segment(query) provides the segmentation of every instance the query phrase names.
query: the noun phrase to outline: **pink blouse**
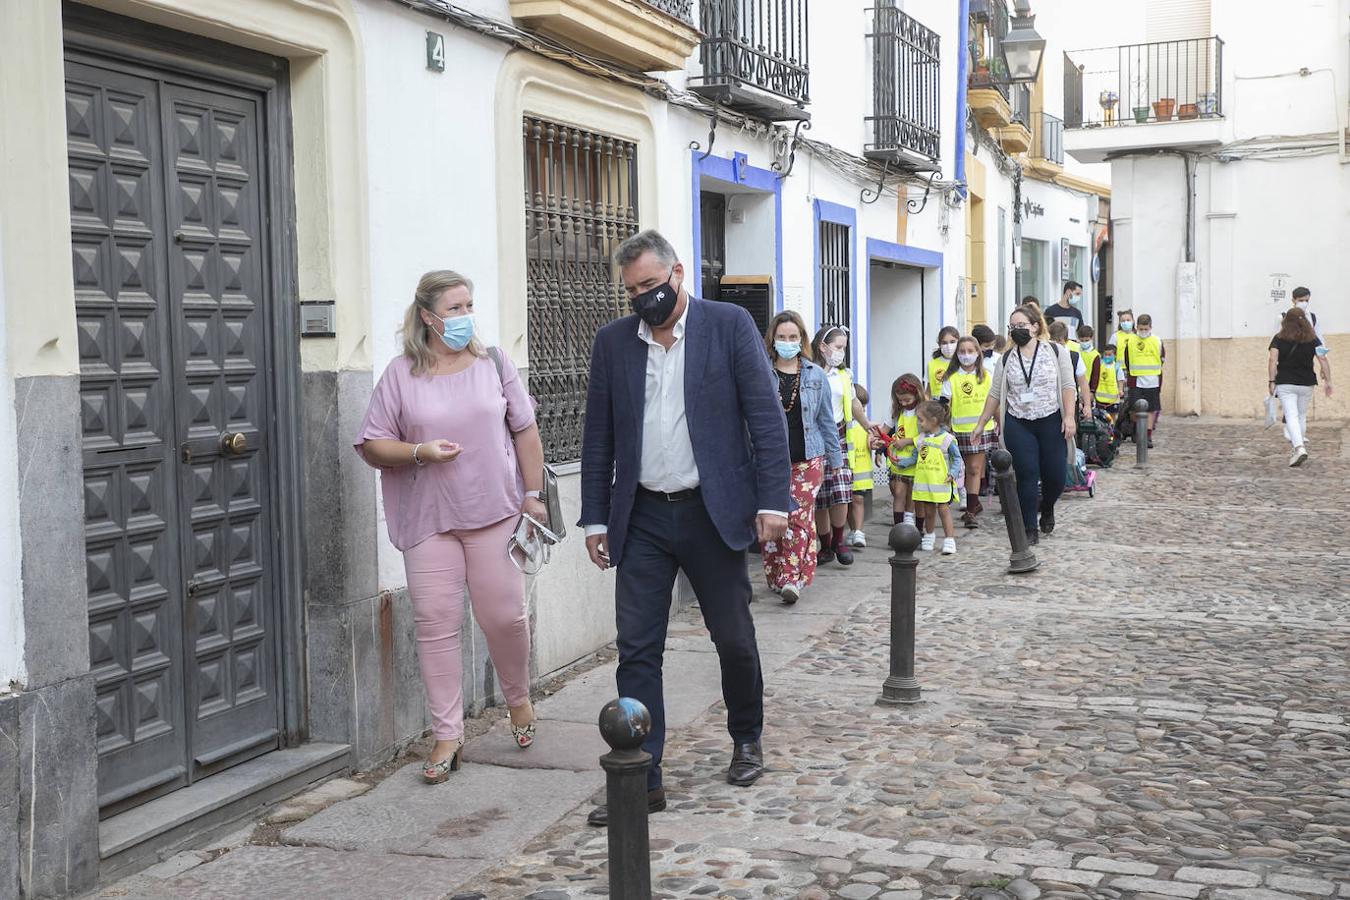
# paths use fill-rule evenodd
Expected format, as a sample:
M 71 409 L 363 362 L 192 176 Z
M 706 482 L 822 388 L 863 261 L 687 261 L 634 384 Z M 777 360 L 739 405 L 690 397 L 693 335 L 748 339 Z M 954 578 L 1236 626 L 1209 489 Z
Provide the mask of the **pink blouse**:
M 523 481 L 520 475 L 512 435 L 535 424 L 533 408 L 515 367 L 503 354 L 503 373 L 500 380 L 492 358 L 480 358 L 460 373 L 432 376 L 413 376 L 410 359 L 401 356 L 391 361 L 377 384 L 354 448 L 368 464 L 380 469 L 386 520 L 390 539 L 398 550 L 405 552 L 431 536 L 449 531 L 480 529 L 519 514 L 523 501 Z M 365 456 L 365 441 L 387 439 L 416 443 L 444 439 L 461 445 L 462 453 L 453 462 L 381 467 Z

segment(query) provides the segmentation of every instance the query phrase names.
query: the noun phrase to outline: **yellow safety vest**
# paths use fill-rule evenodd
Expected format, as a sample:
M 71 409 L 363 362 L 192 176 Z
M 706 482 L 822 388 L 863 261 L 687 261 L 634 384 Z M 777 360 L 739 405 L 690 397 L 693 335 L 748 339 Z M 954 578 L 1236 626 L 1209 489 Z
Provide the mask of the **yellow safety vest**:
M 1080 345 L 1075 342 L 1073 349 L 1077 350 L 1082 358 L 1085 368 L 1085 376 L 1090 382 L 1094 361 L 1100 356 L 1100 352 L 1094 347 L 1089 350 L 1082 350 Z
M 1147 339 L 1142 339 L 1136 336 L 1131 339 L 1129 353 L 1129 375 L 1133 377 L 1154 376 L 1161 375 L 1162 371 L 1161 342 L 1156 336 L 1150 335 Z
M 1124 359 L 1126 344 L 1133 336 L 1133 332 L 1129 332 L 1117 330 L 1114 337 L 1114 341 L 1116 348 L 1116 354 L 1118 359 Z
M 928 365 L 928 386 L 930 398 L 935 399 L 940 396 L 943 378 L 950 365 L 950 361 L 940 356 L 935 359 L 930 359 Z
M 961 434 L 972 433 L 983 410 L 992 385 L 992 377 L 986 371 L 983 383 L 979 382 L 975 373 L 967 373 L 959 370 L 946 380 L 951 386 L 951 412 L 954 431 Z M 992 419 L 986 423 L 985 431 L 992 431 L 996 426 Z
M 888 469 L 891 474 L 902 476 L 914 476 L 917 453 L 915 446 L 911 445 L 904 448 L 898 452 L 899 458 L 898 462 L 888 454 Z M 902 412 L 894 430 L 894 436 L 901 439 L 906 438 L 913 440 L 918 436 L 917 412 Z
M 1103 360 L 1097 389 L 1095 393 L 1096 400 L 1101 404 L 1110 405 L 1118 402 L 1120 395 L 1120 389 L 1117 377 L 1117 366 L 1114 361 L 1109 365 Z
M 849 464 L 854 476 L 853 492 L 864 492 L 874 489 L 872 454 L 869 445 L 868 432 L 857 422 L 853 420 L 846 431 L 849 450 Z
M 851 372 L 847 369 L 836 368 L 827 370 L 827 377 L 832 381 L 843 378 L 843 386 L 840 404 L 840 408 L 836 408 L 835 413 L 836 422 L 849 422 L 852 418 L 852 403 L 854 395 Z M 833 388 L 830 395 L 833 399 Z
M 947 459 L 947 449 L 955 439 L 949 434 L 925 435 L 918 439 L 918 452 L 912 498 L 917 502 L 946 504 L 953 499 L 955 488 L 950 479 L 951 475 Z

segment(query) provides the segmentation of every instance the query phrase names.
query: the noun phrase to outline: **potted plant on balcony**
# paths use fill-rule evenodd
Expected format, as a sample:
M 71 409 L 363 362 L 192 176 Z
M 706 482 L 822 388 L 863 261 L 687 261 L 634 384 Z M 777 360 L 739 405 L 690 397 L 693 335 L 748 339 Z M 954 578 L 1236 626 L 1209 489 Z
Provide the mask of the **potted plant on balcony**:
M 1163 97 L 1158 100 L 1153 102 L 1152 107 L 1155 117 L 1159 121 L 1171 121 L 1175 107 L 1175 98 L 1167 97 Z
M 1204 117 L 1212 117 L 1216 115 L 1218 106 L 1216 92 L 1202 92 L 1199 96 L 1198 106 L 1200 115 Z
M 1134 105 L 1132 109 L 1134 119 L 1137 124 L 1146 124 L 1149 118 L 1150 110 L 1147 99 L 1147 80 L 1141 77 L 1134 80 L 1132 84 L 1134 100 Z
M 1195 119 L 1199 117 L 1199 109 L 1196 103 L 1185 103 L 1178 106 L 1177 115 L 1177 119 Z

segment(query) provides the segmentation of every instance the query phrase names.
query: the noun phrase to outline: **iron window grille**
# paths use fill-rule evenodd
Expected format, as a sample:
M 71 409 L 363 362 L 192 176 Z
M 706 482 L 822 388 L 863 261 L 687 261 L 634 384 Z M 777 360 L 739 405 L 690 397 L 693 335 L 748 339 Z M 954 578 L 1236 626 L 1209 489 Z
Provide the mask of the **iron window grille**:
M 689 80 L 691 89 L 710 99 L 754 110 L 758 108 L 756 95 L 740 92 L 746 86 L 772 95 L 759 111 L 771 116 L 776 113 L 785 118 L 804 118 L 805 113 L 791 111 L 790 107 L 804 107 L 809 100 L 809 74 L 807 52 L 808 21 L 806 0 L 700 0 L 700 26 L 705 35 L 700 51 L 702 72 Z
M 1033 118 L 1033 144 L 1032 153 L 1033 157 L 1043 159 L 1062 166 L 1064 161 L 1064 148 L 1063 143 L 1064 121 L 1047 113 L 1041 112 Z
M 822 220 L 819 224 L 819 267 L 818 276 L 820 287 L 820 322 L 822 326 L 834 325 L 848 327 L 852 326 L 850 314 L 851 273 L 850 226 Z
M 538 402 L 536 414 L 548 462 L 559 463 L 580 459 L 584 408 L 593 338 L 600 327 L 624 313 L 626 302 L 612 257 L 620 242 L 638 231 L 636 143 L 534 117 L 525 117 L 523 130 L 525 173 L 528 373 L 529 389 Z
M 692 14 L 693 0 L 640 0 L 646 5 L 677 19 L 689 24 L 693 25 Z
M 932 161 L 940 157 L 940 39 L 937 33 L 895 7 L 895 0 L 882 0 L 872 11 L 872 32 L 868 37 L 873 43 L 873 115 L 867 118 L 873 139 L 865 148 L 868 157 L 893 156 L 900 150 L 907 150 Z

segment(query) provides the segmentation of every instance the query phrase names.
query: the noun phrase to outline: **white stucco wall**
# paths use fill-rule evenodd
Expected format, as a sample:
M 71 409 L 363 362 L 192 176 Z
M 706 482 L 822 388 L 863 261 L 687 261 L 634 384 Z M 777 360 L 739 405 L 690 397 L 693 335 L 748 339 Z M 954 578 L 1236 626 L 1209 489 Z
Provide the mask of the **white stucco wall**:
M 19 523 L 19 475 L 17 466 L 16 423 L 14 384 L 6 341 L 0 339 L 0 437 L 0 492 L 0 693 L 5 692 L 13 681 L 22 684 L 26 676 L 24 649 L 23 589 L 21 577 L 21 551 Z M 0 254 L 0 335 L 6 334 L 7 316 L 3 254 Z
M 1064 279 L 1060 266 L 1061 239 L 1068 238 L 1071 245 L 1079 247 L 1087 254 L 1084 258 L 1085 277 L 1078 279 L 1083 286 L 1080 308 L 1087 323 L 1096 327 L 1095 314 L 1096 307 L 1095 286 L 1091 280 L 1091 252 L 1093 244 L 1093 226 L 1098 202 L 1096 197 L 1031 179 L 1024 179 L 1022 186 L 1023 198 L 1041 206 L 1044 211 L 1040 216 L 1029 215 L 1023 207 L 1022 238 L 1047 241 L 1049 273 L 1047 289 L 1040 298 L 1047 304 L 1058 301 Z

